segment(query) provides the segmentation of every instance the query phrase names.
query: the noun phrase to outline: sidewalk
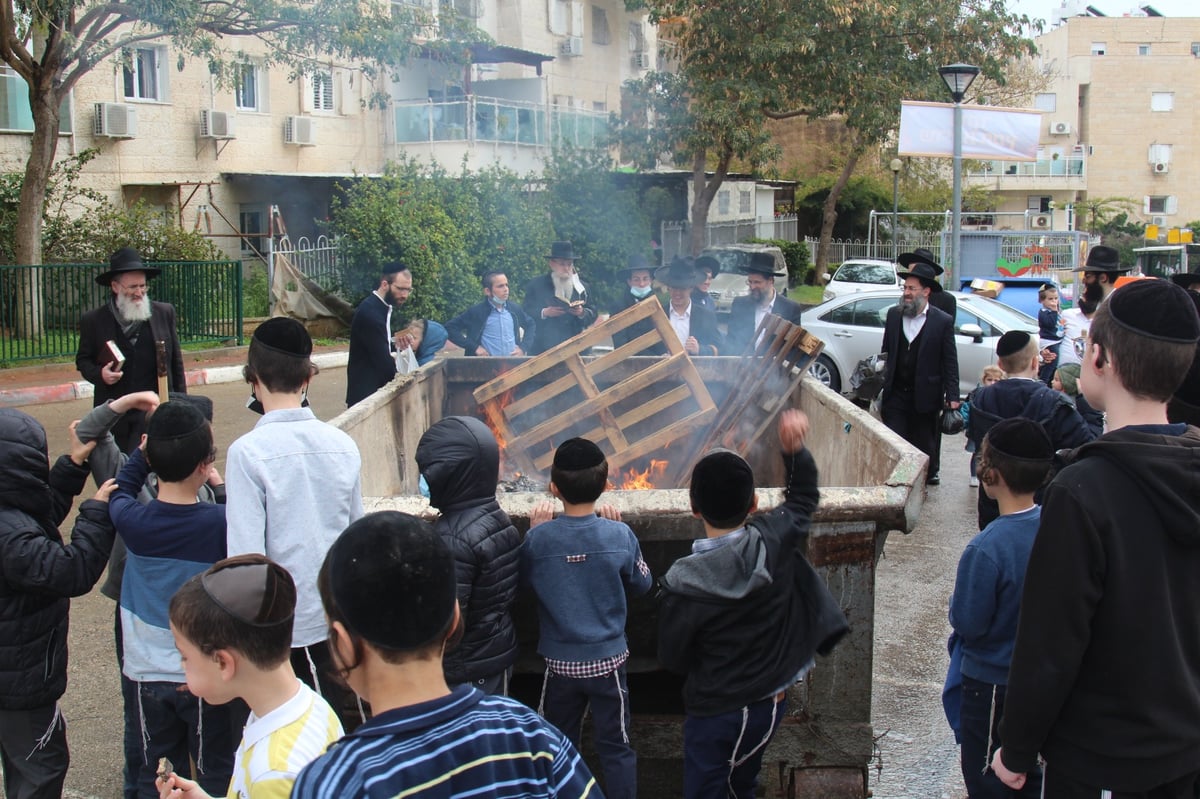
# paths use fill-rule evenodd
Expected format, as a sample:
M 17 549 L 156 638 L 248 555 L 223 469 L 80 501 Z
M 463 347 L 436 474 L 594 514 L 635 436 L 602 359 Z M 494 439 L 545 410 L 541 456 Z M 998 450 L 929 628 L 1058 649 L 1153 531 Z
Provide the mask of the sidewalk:
M 7 407 L 68 401 L 93 397 L 93 385 L 84 380 L 71 362 L 0 369 L 0 407 Z M 183 357 L 188 387 L 242 381 L 242 368 L 245 363 L 247 346 L 183 352 Z M 348 343 L 314 347 L 313 360 L 320 368 L 345 367 L 348 357 Z

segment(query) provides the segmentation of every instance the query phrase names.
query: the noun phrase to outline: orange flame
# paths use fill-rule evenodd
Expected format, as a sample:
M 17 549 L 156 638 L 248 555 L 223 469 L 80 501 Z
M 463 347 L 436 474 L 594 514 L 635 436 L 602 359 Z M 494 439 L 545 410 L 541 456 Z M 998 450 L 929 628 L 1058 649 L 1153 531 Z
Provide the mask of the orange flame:
M 661 480 L 666 471 L 669 462 L 665 460 L 652 459 L 647 469 L 640 471 L 632 467 L 624 472 L 620 490 L 644 490 L 656 488 L 655 481 Z

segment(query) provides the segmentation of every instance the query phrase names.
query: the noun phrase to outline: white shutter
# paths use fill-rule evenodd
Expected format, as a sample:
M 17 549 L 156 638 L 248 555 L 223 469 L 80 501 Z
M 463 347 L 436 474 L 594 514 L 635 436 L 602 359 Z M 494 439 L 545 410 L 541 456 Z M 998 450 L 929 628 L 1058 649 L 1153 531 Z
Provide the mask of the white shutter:
M 584 3 L 580 2 L 571 2 L 571 12 L 570 33 L 575 36 L 584 36 Z
M 568 31 L 567 3 L 562 0 L 547 0 L 547 22 L 549 31 L 555 35 L 566 35 Z
M 1143 196 L 1143 214 L 1151 214 L 1151 196 Z
M 314 81 L 312 75 L 304 75 L 299 82 L 300 92 L 300 107 L 302 113 L 311 113 L 314 108 Z
M 1164 209 L 1164 213 L 1169 214 L 1174 214 L 1178 212 L 1178 198 L 1175 196 L 1169 196 L 1165 198 Z

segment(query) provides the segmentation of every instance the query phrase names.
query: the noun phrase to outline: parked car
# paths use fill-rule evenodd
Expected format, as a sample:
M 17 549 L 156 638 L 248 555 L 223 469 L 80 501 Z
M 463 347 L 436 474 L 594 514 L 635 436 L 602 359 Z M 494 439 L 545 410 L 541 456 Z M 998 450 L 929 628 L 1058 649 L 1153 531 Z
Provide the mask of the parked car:
M 900 298 L 900 290 L 887 289 L 849 294 L 826 302 L 802 313 L 802 325 L 825 343 L 824 350 L 810 368 L 810 374 L 835 391 L 850 393 L 849 378 L 860 361 L 880 352 L 887 312 Z M 995 347 L 1000 336 L 1013 329 L 1025 330 L 1036 336 L 1038 328 L 1036 319 L 998 301 L 970 294 L 956 294 L 958 309 L 955 325 L 960 381 L 960 393 L 963 397 L 976 386 L 984 366 L 996 362 Z
M 787 268 L 783 253 L 779 247 L 772 245 L 738 243 L 716 246 L 706 249 L 700 254 L 715 257 L 720 264 L 720 272 L 714 276 L 708 292 L 713 299 L 718 314 L 729 314 L 734 298 L 747 295 L 746 274 L 740 271 L 742 267 L 747 266 L 753 253 L 770 253 L 775 259 L 776 271 L 784 274 L 775 278 L 775 291 L 781 295 L 786 296 L 788 287 Z
M 831 273 L 827 271 L 825 278 L 827 284 L 822 299 L 826 301 L 848 294 L 881 289 L 885 287 L 901 287 L 904 281 L 896 275 L 897 266 L 894 262 L 875 259 L 858 258 L 846 260 Z

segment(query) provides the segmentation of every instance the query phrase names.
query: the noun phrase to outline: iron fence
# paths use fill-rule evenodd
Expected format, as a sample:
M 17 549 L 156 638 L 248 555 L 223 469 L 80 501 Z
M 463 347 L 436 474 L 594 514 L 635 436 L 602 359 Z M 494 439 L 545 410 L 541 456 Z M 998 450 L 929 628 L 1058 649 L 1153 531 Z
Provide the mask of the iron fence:
M 45 264 L 36 266 L 0 265 L 0 364 L 45 358 L 73 356 L 77 352 L 79 320 L 84 312 L 106 303 L 111 293 L 108 287 L 96 284 L 94 277 L 109 268 L 102 264 Z M 155 300 L 171 303 L 176 311 L 178 336 L 182 344 L 233 341 L 242 344 L 242 265 L 235 261 L 207 262 L 153 262 L 163 273 L 150 282 L 150 295 Z
M 354 291 L 347 291 L 346 263 L 336 240 L 322 235 L 313 241 L 306 237 L 302 237 L 293 242 L 286 236 L 279 238 L 270 254 L 269 275 L 273 276 L 275 271 L 274 258 L 279 257 L 286 258 L 292 265 L 305 276 L 327 291 L 349 301 Z
M 768 218 L 747 219 L 707 223 L 705 230 L 706 236 L 705 247 L 742 242 L 754 238 L 796 241 L 798 228 L 796 215 L 787 215 Z M 688 221 L 668 221 L 662 223 L 660 232 L 662 251 L 662 263 L 668 263 L 675 256 L 688 253 L 691 227 Z

